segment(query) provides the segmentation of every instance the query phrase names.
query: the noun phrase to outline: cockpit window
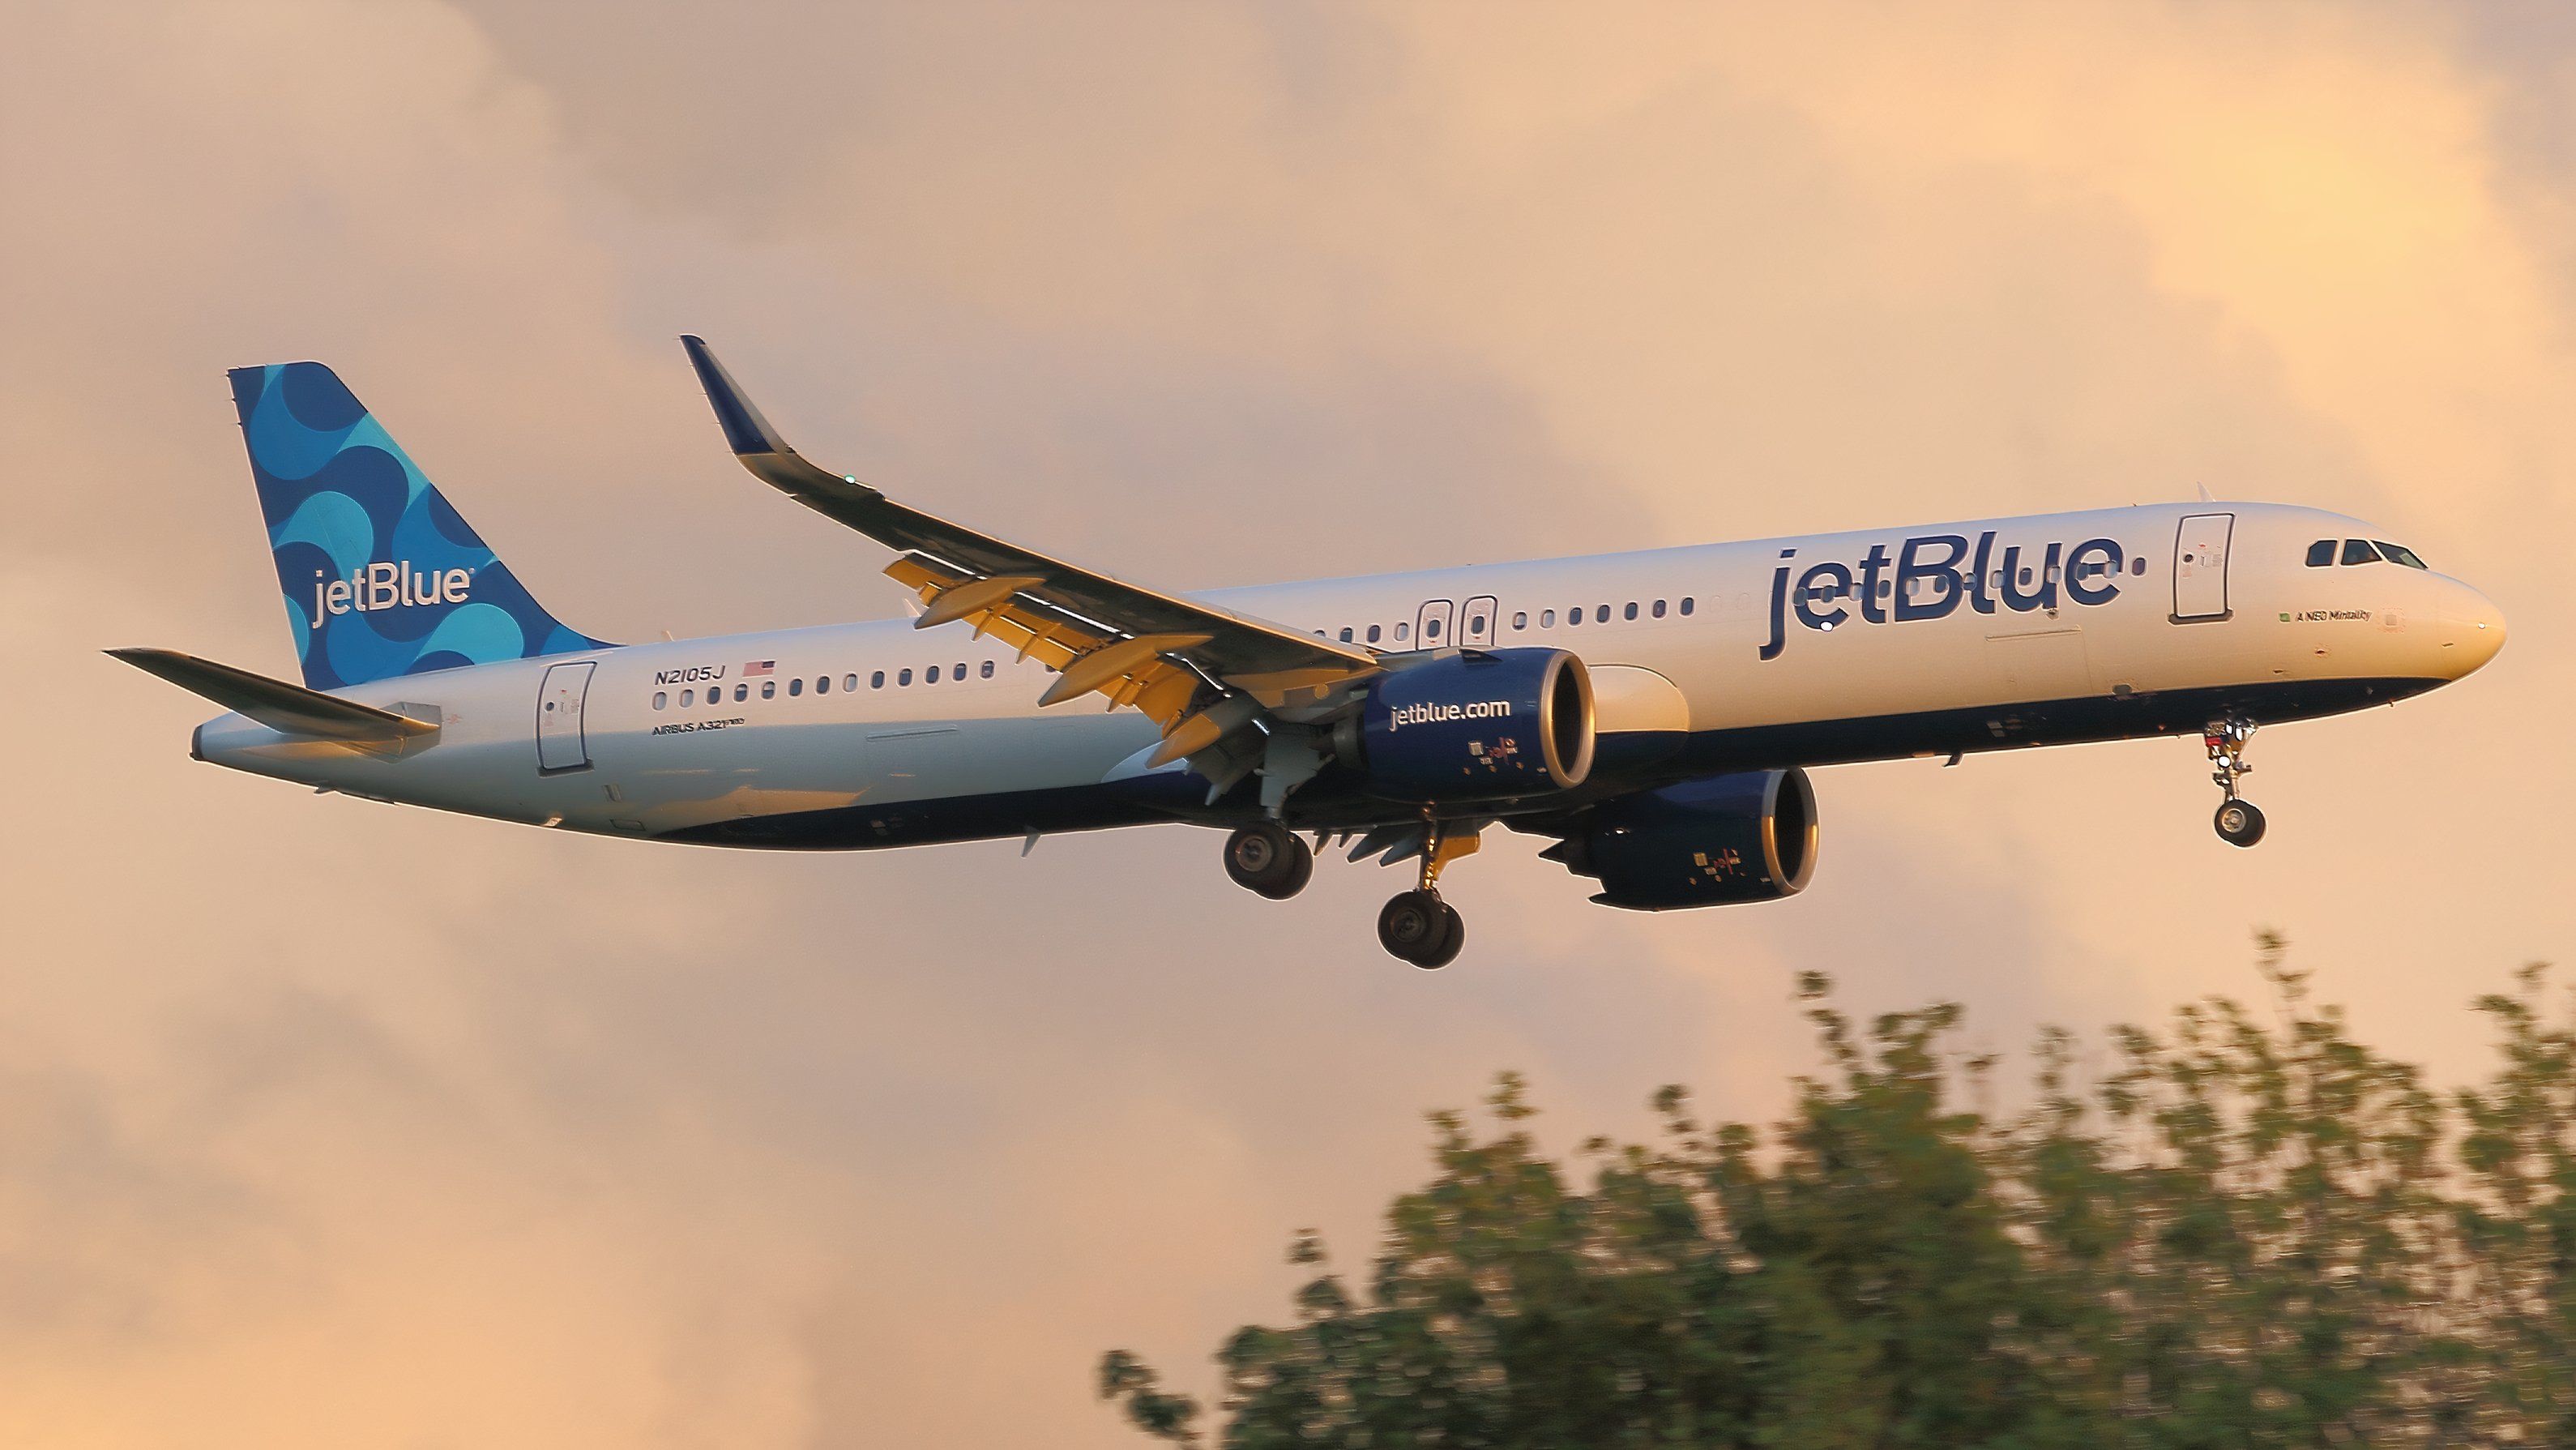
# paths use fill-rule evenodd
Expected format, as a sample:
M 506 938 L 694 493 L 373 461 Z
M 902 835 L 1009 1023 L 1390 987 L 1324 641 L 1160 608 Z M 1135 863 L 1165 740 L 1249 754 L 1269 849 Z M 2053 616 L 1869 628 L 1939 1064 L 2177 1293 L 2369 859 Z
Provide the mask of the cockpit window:
M 2403 566 L 2423 570 L 2428 569 L 2427 565 L 2409 549 L 2383 541 L 2375 541 L 2377 548 L 2386 559 Z
M 2353 539 L 2344 541 L 2342 553 L 2342 564 L 2355 565 L 2378 561 L 2381 557 L 2368 540 Z
M 2334 563 L 2339 541 L 2332 539 L 2317 540 L 2309 546 L 2305 560 L 2306 566 L 2312 568 L 2329 566 Z

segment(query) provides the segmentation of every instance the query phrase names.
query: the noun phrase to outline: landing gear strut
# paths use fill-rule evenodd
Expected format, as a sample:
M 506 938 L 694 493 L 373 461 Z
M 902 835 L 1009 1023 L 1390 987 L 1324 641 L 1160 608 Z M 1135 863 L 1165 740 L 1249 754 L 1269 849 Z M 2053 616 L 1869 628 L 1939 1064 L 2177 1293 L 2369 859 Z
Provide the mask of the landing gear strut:
M 1427 822 L 1417 888 L 1392 897 L 1379 914 L 1378 929 L 1381 944 L 1391 955 L 1425 970 L 1441 968 L 1455 959 L 1463 948 L 1464 930 L 1460 914 L 1440 897 L 1435 884 L 1447 858 L 1466 852 L 1447 848 L 1436 822 Z M 1472 850 L 1472 835 L 1463 841 Z
M 2225 795 L 2212 821 L 2219 838 L 2237 847 L 2251 847 L 2261 839 L 2267 826 L 2261 810 L 2238 796 L 2238 781 L 2253 768 L 2242 759 L 2257 722 L 2242 717 L 2230 716 L 2210 722 L 2204 729 L 2204 746 L 2214 767 L 2213 778 Z
M 1315 864 L 1311 848 L 1276 822 L 1266 822 L 1234 832 L 1225 844 L 1224 863 L 1229 876 L 1238 884 L 1270 899 L 1283 900 L 1297 895 L 1311 878 Z

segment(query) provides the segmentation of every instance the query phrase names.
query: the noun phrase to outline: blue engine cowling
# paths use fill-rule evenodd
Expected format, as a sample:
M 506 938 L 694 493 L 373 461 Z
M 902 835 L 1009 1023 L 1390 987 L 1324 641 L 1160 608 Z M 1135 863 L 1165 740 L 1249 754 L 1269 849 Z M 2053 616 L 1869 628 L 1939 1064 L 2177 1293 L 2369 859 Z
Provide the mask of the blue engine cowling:
M 1579 658 L 1565 651 L 1533 648 L 1465 652 L 1396 670 L 1373 681 L 1359 718 L 1361 763 L 1371 795 L 1425 803 L 1495 800 L 1547 794 L 1580 786 L 1590 771 L 1595 741 L 1594 714 L 1588 674 Z
M 1542 853 L 1578 874 L 1596 877 L 1604 888 L 1591 899 L 1604 905 L 1639 910 L 1666 910 L 1776 899 L 1801 891 L 1813 873 L 1819 829 L 1813 791 L 1803 771 L 1792 769 L 1709 776 L 1605 802 L 1582 818 L 1583 830 Z

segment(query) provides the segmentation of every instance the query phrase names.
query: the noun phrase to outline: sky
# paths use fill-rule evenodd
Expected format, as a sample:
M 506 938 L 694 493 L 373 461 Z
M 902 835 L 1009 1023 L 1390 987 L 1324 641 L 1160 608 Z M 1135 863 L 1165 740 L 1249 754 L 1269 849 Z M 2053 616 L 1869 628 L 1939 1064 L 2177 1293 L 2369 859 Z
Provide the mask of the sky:
M 443 0 L 35 1 L 0 57 L 0 736 L 17 803 L 0 862 L 0 1441 L 68 1446 L 1137 1444 L 1089 1392 L 1099 1353 L 1130 1347 L 1200 1394 L 1223 1334 L 1287 1310 L 1289 1236 L 1311 1226 L 1358 1268 L 1385 1200 L 1424 1174 L 1424 1110 L 1473 1104 L 1499 1069 L 1528 1073 L 1549 1142 L 1648 1130 L 1655 1087 L 1691 1084 L 1708 1114 L 1762 1122 L 1815 1059 L 1791 996 L 1799 971 L 1828 970 L 1856 1011 L 1961 1001 L 1972 1047 L 2017 1052 L 2045 1022 L 2092 1034 L 2207 992 L 2256 993 L 2250 934 L 2276 927 L 2370 1041 L 2458 1078 L 2484 1061 L 2471 998 L 2571 949 L 2576 643 L 2564 575 L 2576 484 L 2576 21 L 2546 5 L 974 5 Z M 1783 904 L 1652 916 L 1603 911 L 1524 837 L 1502 838 L 1443 880 L 1471 926 L 1466 957 L 1435 974 L 1384 957 L 1369 924 L 1397 874 L 1330 861 L 1284 905 L 1227 886 L 1212 833 L 1178 828 L 813 858 L 651 847 L 312 795 L 186 759 L 203 705 L 97 652 L 142 643 L 293 673 L 223 370 L 308 357 L 332 363 L 557 615 L 599 637 L 645 639 L 897 614 L 883 551 L 774 495 L 730 462 L 674 339 L 701 332 L 804 451 L 927 508 L 1173 589 L 2219 495 L 2356 512 L 2498 600 L 2513 640 L 2474 680 L 2396 708 L 2262 732 L 2248 788 L 2273 823 L 2258 851 L 2219 844 L 2196 741 L 1824 770 L 1815 884 Z

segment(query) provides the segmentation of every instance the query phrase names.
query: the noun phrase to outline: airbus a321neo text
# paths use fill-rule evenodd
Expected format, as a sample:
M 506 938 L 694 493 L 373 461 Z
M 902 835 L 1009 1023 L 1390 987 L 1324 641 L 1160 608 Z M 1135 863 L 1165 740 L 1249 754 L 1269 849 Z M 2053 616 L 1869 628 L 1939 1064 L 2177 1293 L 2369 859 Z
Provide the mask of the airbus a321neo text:
M 2216 832 L 2239 847 L 2261 838 L 2265 817 L 2238 793 L 2254 728 L 2396 701 L 2468 675 L 2497 654 L 2506 626 L 2491 601 L 2360 520 L 2309 508 L 2250 503 L 2158 505 L 1466 567 L 1183 595 L 1122 580 L 914 509 L 792 450 L 696 337 L 684 345 L 735 456 L 757 477 L 896 553 L 886 572 L 920 599 L 914 618 L 616 646 L 553 618 L 329 369 L 308 361 L 229 374 L 301 666 L 301 687 L 164 649 L 114 653 L 231 711 L 195 730 L 194 757 L 331 791 L 565 829 L 667 842 L 786 849 L 878 848 L 1177 821 L 1229 830 L 1222 861 L 1236 883 L 1273 899 L 1299 892 L 1328 839 L 1415 875 L 1378 916 L 1385 950 L 1423 968 L 1455 959 L 1464 929 L 1437 884 L 1496 825 L 1553 839 L 1540 855 L 1593 882 L 1602 905 L 1658 911 L 1781 898 L 1807 885 L 1817 858 L 1818 816 L 1805 766 L 2174 734 L 2200 736 L 2222 793 Z

